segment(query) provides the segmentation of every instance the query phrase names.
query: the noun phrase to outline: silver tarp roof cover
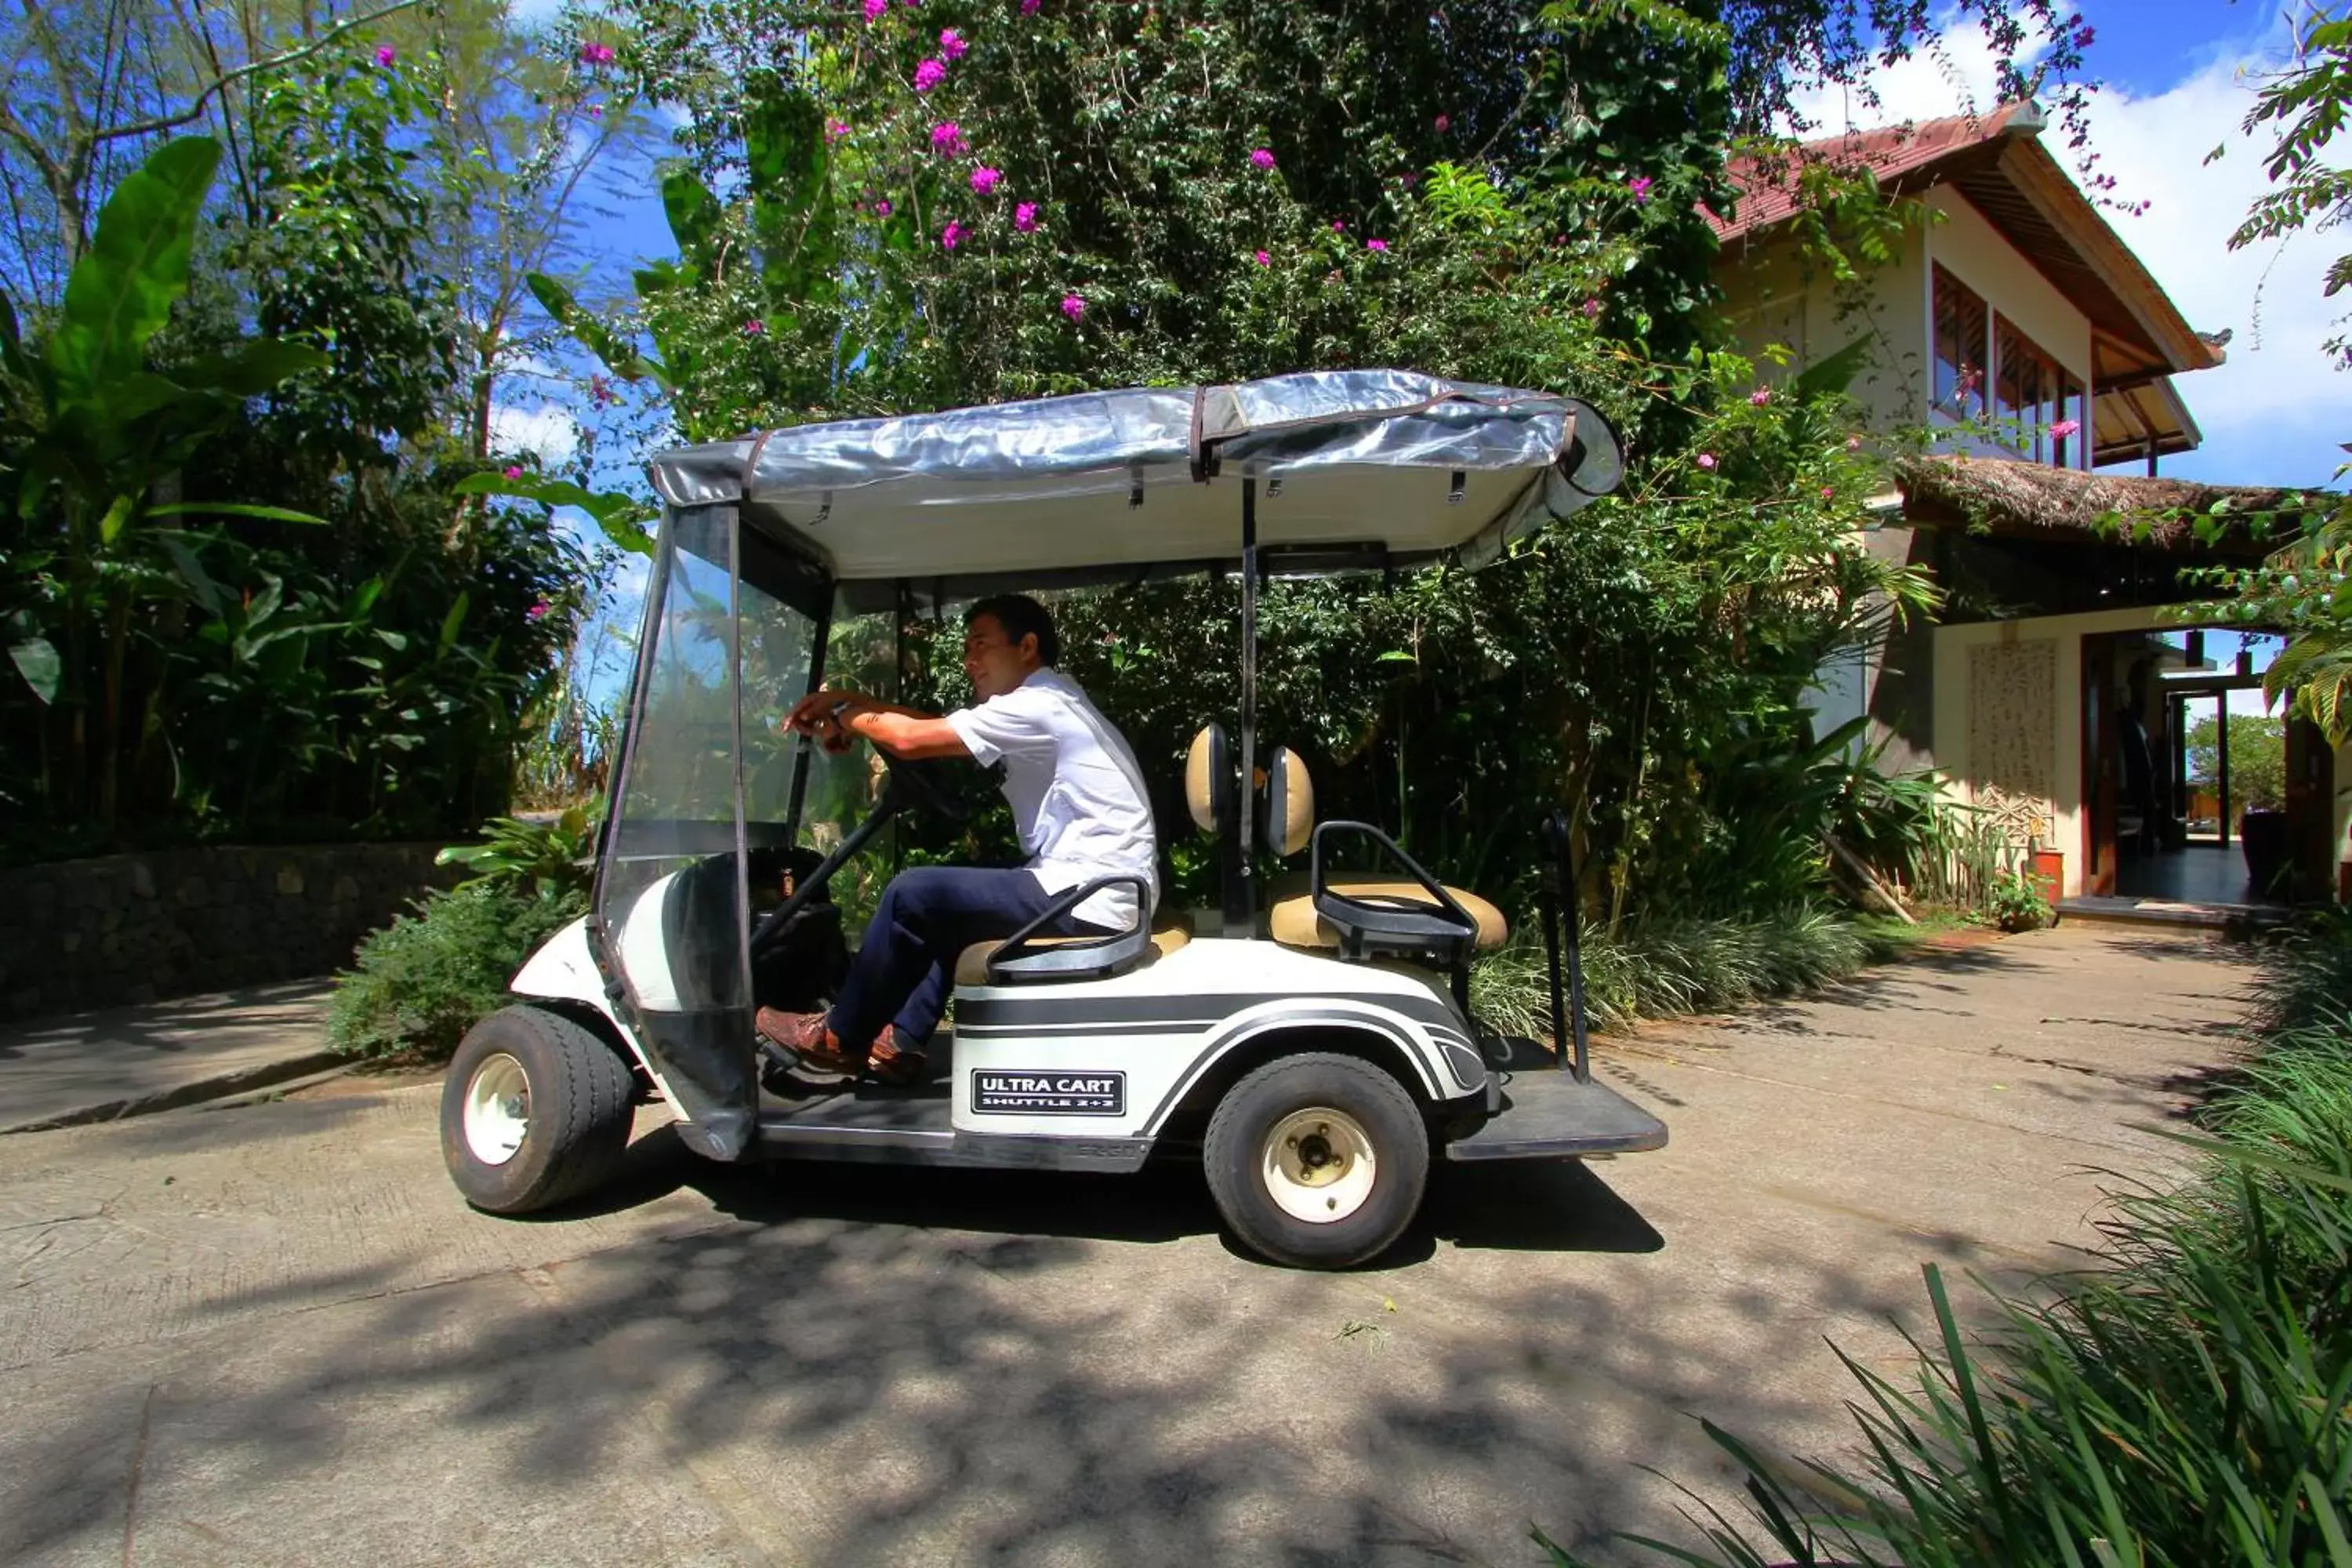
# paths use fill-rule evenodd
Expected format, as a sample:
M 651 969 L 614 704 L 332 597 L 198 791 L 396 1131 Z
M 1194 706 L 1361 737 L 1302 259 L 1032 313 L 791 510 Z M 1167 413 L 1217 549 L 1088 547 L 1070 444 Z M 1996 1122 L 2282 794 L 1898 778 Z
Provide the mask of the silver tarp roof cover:
M 1619 458 L 1614 437 L 1589 405 L 1554 395 L 1444 380 L 1403 370 L 1312 372 L 1234 385 L 1117 390 L 926 414 L 804 426 L 661 454 L 651 466 L 655 489 L 670 507 L 749 502 L 760 521 L 780 523 L 826 555 L 840 580 L 1078 569 L 1234 558 L 1239 552 L 1239 479 L 1255 476 L 1260 484 L 1259 541 L 1269 548 L 1379 545 L 1403 560 L 1454 553 L 1473 564 L 1549 518 L 1565 517 L 1617 485 Z

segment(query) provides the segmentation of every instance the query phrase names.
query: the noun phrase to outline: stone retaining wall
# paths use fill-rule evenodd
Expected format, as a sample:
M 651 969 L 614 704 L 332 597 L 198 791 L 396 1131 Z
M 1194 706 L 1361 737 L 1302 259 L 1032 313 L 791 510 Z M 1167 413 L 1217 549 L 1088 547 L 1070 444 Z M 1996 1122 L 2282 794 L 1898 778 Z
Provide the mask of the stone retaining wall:
M 116 856 L 0 870 L 0 1019 L 26 1019 L 68 1011 L 119 1006 L 184 994 L 323 974 L 348 964 L 357 942 L 431 885 L 448 885 L 464 872 L 432 866 L 437 844 L 379 843 L 260 848 L 227 847 Z

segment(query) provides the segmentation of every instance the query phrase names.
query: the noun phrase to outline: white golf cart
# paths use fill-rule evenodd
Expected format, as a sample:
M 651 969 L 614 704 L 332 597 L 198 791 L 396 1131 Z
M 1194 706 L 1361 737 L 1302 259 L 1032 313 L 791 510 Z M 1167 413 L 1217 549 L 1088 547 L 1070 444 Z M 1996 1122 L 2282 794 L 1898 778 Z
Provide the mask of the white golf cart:
M 511 982 L 520 1000 L 478 1024 L 457 1050 L 445 1089 L 441 1132 L 448 1170 L 466 1198 L 493 1213 L 527 1213 L 580 1194 L 616 1171 L 637 1102 L 657 1093 L 680 1115 L 679 1136 L 703 1156 L 1132 1173 L 1158 1149 L 1199 1154 L 1218 1208 L 1242 1242 L 1281 1264 L 1338 1268 L 1378 1255 L 1409 1225 L 1433 1160 L 1557 1159 L 1662 1147 L 1663 1124 L 1590 1076 L 1563 819 L 1545 824 L 1546 925 L 1555 1015 L 1571 1022 L 1572 1050 L 1496 1037 L 1468 1013 L 1469 964 L 1507 934 L 1493 904 L 1438 880 L 1372 825 L 1317 821 L 1300 758 L 1257 735 L 1257 592 L 1267 576 L 1491 561 L 1517 536 L 1576 510 L 1619 482 L 1616 438 L 1591 408 L 1558 396 L 1373 371 L 1307 374 L 1232 386 L 1118 391 L 920 416 L 802 426 L 662 455 L 651 469 L 665 508 L 589 917 L 552 937 Z M 1238 573 L 1240 700 L 1231 739 L 1211 714 L 1186 758 L 1187 805 L 1223 857 L 1222 909 L 1159 912 L 1122 934 L 1066 940 L 1022 934 L 965 952 L 927 1082 L 897 1087 L 761 1066 L 754 1005 L 822 1006 L 846 958 L 830 884 L 897 812 L 961 809 L 931 764 L 886 761 L 873 809 L 853 826 L 809 821 L 820 795 L 842 798 L 842 761 L 778 733 L 775 721 L 821 681 L 837 618 L 1007 589 L 1110 584 L 1187 572 Z M 1306 868 L 1262 886 L 1261 865 L 1306 854 Z

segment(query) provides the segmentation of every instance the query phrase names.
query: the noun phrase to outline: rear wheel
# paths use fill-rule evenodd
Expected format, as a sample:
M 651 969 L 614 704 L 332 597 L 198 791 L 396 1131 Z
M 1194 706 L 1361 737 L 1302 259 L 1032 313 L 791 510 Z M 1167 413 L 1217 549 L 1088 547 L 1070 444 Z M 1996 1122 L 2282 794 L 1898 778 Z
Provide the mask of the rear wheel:
M 475 1206 L 498 1214 L 522 1214 L 550 1206 L 590 1190 L 618 1171 L 634 1119 L 630 1065 L 608 1041 L 576 1022 L 541 1008 L 520 1005 L 500 1009 L 477 1024 L 459 1045 L 445 1081 L 440 1123 L 445 1163 L 459 1192 Z
M 1241 1240 L 1268 1259 L 1297 1267 L 1335 1269 L 1375 1257 L 1391 1245 L 1414 1217 L 1425 1188 L 1430 1153 L 1428 1133 L 1414 1101 L 1390 1074 L 1356 1058 L 1317 1052 L 1278 1059 L 1248 1074 L 1223 1097 L 1212 1118 L 1202 1156 L 1211 1189 L 1222 1215 Z

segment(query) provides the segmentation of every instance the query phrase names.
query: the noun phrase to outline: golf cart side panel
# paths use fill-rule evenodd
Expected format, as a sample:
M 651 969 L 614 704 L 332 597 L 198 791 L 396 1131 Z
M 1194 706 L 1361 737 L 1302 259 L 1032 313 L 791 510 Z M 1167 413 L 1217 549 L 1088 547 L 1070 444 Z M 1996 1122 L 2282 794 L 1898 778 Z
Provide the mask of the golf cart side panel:
M 747 916 L 749 845 L 789 839 L 792 751 L 771 746 L 748 765 L 742 734 L 747 706 L 764 715 L 807 689 L 824 605 L 789 565 L 757 561 L 749 578 L 735 507 L 672 510 L 661 531 L 632 692 L 626 744 L 617 767 L 596 882 L 590 944 L 614 1010 L 686 1122 L 680 1134 L 702 1153 L 730 1161 L 745 1153 L 755 1137 L 756 1100 Z M 761 820 L 759 833 L 746 833 L 746 811 Z
M 1202 939 L 1115 979 L 1081 984 L 961 986 L 957 991 L 952 1124 L 959 1134 L 1151 1138 L 1161 1132 L 1189 1091 L 1232 1053 L 1272 1033 L 1303 1030 L 1351 1032 L 1404 1072 L 1421 1099 L 1434 1102 L 1477 1097 L 1486 1075 L 1463 1021 L 1443 992 L 1411 973 L 1297 952 L 1262 940 Z

